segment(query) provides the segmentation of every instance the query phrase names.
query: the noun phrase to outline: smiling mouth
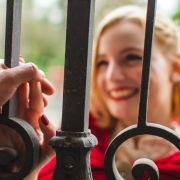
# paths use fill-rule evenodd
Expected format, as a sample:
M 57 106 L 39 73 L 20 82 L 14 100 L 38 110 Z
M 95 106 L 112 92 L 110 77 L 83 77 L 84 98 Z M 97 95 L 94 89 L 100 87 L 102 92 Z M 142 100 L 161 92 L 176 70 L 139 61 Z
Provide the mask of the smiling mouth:
M 123 90 L 115 90 L 110 92 L 109 94 L 112 99 L 117 100 L 123 100 L 128 99 L 132 97 L 138 93 L 138 89 L 125 89 Z

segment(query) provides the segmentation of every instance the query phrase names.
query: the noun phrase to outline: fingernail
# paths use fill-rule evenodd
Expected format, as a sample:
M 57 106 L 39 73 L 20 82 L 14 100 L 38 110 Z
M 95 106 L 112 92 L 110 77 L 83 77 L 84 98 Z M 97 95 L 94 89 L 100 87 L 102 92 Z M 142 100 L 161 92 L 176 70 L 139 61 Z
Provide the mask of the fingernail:
M 47 117 L 44 115 L 42 115 L 41 120 L 44 125 L 47 126 L 49 125 L 49 121 Z

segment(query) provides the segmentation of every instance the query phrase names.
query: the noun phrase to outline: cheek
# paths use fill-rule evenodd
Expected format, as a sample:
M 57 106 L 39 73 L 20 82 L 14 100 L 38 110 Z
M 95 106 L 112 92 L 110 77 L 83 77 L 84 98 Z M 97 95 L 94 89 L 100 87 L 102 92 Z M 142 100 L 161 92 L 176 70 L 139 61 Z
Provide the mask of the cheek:
M 150 77 L 150 86 L 151 90 L 155 92 L 156 90 L 156 93 L 161 93 L 166 92 L 166 89 L 169 89 L 171 85 L 170 78 L 170 68 L 168 66 L 167 62 L 165 62 L 165 60 L 158 58 L 160 59 L 156 59 L 156 61 L 152 63 L 152 65 Z
M 165 114 L 169 111 L 169 107 L 171 103 L 171 91 L 172 85 L 170 79 L 170 70 L 168 66 L 167 62 L 163 61 L 160 59 L 156 59 L 156 63 L 152 63 L 151 73 L 150 80 L 149 102 L 149 111 L 151 115 L 151 112 L 154 112 L 154 116 L 150 119 L 156 119 L 155 115 L 161 112 L 161 114 Z M 157 108 L 154 108 L 155 107 Z
M 142 67 L 140 66 L 136 68 L 135 68 L 130 71 L 129 71 L 128 75 L 129 73 L 128 77 L 129 75 L 130 79 L 134 79 L 133 80 L 139 87 L 140 88 L 141 81 L 142 71 Z
M 97 87 L 100 91 L 103 90 L 104 79 L 104 75 L 101 73 L 99 73 L 95 76 L 97 76 L 96 81 Z

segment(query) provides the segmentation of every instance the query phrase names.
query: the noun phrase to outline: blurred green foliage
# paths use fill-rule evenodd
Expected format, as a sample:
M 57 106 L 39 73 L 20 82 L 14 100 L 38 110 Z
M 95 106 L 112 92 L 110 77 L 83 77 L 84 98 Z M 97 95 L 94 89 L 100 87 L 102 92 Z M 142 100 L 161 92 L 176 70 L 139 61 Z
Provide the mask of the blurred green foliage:
M 175 13 L 173 17 L 173 19 L 177 20 L 179 23 L 180 19 L 180 2 L 179 2 L 177 7 L 177 11 Z
M 54 1 L 53 5 L 45 9 L 43 14 L 38 12 L 37 8 L 34 5 L 32 0 L 23 1 L 22 22 L 22 31 L 21 50 L 21 54 L 25 57 L 26 61 L 30 61 L 33 62 L 46 72 L 49 66 L 62 65 L 64 64 L 65 34 L 65 28 L 66 30 L 65 21 L 66 17 L 65 13 L 66 7 L 65 1 L 59 0 Z M 62 13 L 57 15 L 62 17 L 57 19 L 59 20 L 54 22 L 49 18 L 52 12 L 52 8 L 58 8 L 58 11 Z M 38 11 L 42 11 L 41 9 Z

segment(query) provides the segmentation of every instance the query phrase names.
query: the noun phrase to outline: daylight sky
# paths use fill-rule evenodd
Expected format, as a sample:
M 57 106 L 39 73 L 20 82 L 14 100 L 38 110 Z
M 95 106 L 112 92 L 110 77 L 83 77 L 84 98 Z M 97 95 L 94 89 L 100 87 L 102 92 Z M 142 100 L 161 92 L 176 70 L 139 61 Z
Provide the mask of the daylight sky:
M 164 14 L 168 14 L 169 15 L 173 14 L 173 13 L 177 6 L 179 0 L 157 0 L 157 9 L 158 9 L 164 13 Z

